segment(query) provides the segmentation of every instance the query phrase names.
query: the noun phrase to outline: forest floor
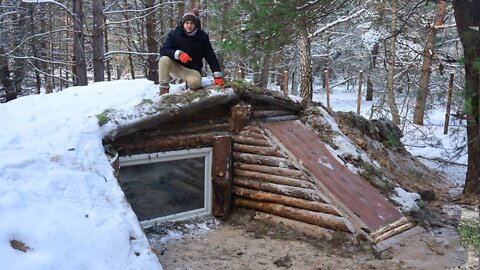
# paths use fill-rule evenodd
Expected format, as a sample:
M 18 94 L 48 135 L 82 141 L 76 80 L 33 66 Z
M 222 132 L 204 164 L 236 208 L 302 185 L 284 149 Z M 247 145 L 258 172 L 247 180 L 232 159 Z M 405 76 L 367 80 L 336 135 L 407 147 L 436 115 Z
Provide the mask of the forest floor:
M 468 251 L 461 246 L 457 230 L 460 220 L 466 218 L 478 220 L 478 207 L 455 204 L 455 198 L 451 198 L 447 202 L 443 196 L 436 196 L 434 200 L 428 201 L 428 205 L 411 217 L 426 230 L 378 254 L 373 249 L 369 243 L 354 238 L 348 234 L 326 230 L 318 227 L 246 209 L 234 209 L 227 220 L 221 221 L 211 217 L 201 218 L 178 222 L 172 222 L 148 229 L 147 234 L 161 262 L 165 269 L 374 269 L 480 269 L 479 252 Z M 439 188 L 449 188 L 445 184 Z

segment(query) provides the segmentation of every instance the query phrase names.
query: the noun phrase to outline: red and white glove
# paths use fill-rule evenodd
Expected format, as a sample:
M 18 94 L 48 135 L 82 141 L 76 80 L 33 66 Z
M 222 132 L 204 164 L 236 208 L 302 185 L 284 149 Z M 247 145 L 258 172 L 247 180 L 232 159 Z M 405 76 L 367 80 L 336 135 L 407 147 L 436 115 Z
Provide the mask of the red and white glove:
M 213 86 L 222 86 L 224 84 L 223 75 L 221 72 L 214 72 L 213 75 L 214 79 Z
M 213 84 L 213 86 L 221 86 L 225 83 L 224 82 L 223 78 L 219 77 L 220 78 L 215 78 Z
M 192 61 L 192 59 L 187 53 L 183 52 L 182 51 L 178 57 L 181 62 L 184 63 L 188 63 L 186 62 Z

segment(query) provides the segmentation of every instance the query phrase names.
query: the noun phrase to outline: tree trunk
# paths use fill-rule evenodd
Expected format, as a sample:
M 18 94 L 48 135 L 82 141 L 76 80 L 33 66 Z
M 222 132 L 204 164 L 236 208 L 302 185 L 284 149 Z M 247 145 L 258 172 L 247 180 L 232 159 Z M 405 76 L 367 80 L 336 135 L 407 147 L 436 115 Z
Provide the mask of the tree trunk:
M 84 41 L 84 31 L 83 27 L 84 23 L 83 6 L 83 0 L 73 0 L 73 8 L 72 13 L 74 14 L 73 23 L 74 47 L 75 73 L 76 76 L 75 85 L 80 86 L 88 84 L 86 68 L 85 50 Z
M 127 41 L 128 50 L 132 51 L 133 50 L 132 43 L 133 37 L 131 29 L 131 26 L 129 21 L 129 17 L 127 13 L 125 11 L 123 14 L 126 21 Z M 131 78 L 134 79 L 135 79 L 135 72 L 132 55 L 130 54 L 129 53 L 128 58 L 130 68 Z M 129 9 L 129 5 L 127 0 L 124 0 L 123 5 L 125 10 L 127 10 Z
M 259 86 L 263 88 L 266 88 L 268 84 L 269 72 L 270 67 L 271 57 L 270 53 L 266 53 L 263 58 L 261 71 L 259 83 Z
M 2 83 L 4 91 L 5 91 L 5 102 L 16 99 L 17 98 L 17 94 L 14 87 L 10 74 L 10 72 L 7 59 L 3 56 L 2 55 L 4 54 L 4 50 L 2 42 L 3 42 L 2 37 L 0 32 L 0 82 Z
M 478 199 L 480 192 L 480 97 L 480 70 L 478 66 L 480 62 L 480 32 L 478 28 L 480 25 L 480 2 L 476 1 L 454 0 L 453 5 L 455 16 L 457 29 L 464 49 L 465 69 L 465 110 L 467 114 L 468 166 L 465 186 L 463 192 L 466 198 Z
M 433 25 L 428 30 L 428 36 L 423 52 L 423 61 L 419 83 L 419 88 L 417 92 L 415 109 L 413 119 L 414 124 L 423 125 L 424 116 L 427 96 L 428 94 L 428 86 L 430 78 L 432 62 L 434 54 L 434 44 L 437 34 L 438 30 L 435 26 L 441 26 L 445 17 L 446 9 L 447 4 L 445 0 L 439 0 L 438 3 L 438 10 Z
M 377 58 L 379 53 L 379 49 L 380 47 L 378 42 L 375 42 L 375 43 L 372 48 L 371 53 L 371 57 L 369 65 L 369 73 L 367 77 L 367 81 L 366 100 L 368 101 L 372 101 L 373 99 L 374 88 L 373 83 L 370 78 L 371 74 L 373 74 L 374 71 L 376 67 Z
M 392 122 L 397 125 L 401 124 L 400 123 L 400 118 L 398 113 L 398 109 L 395 102 L 394 81 L 395 68 L 396 56 L 395 58 L 396 51 L 397 29 L 398 0 L 392 0 L 392 18 L 390 28 L 390 33 L 391 37 L 388 46 L 387 73 L 387 102 L 389 106 L 392 117 Z
M 105 45 L 104 51 L 106 54 L 109 50 L 108 35 L 107 20 L 105 15 L 103 19 L 104 27 L 104 47 Z M 109 59 L 107 59 L 105 65 L 106 63 L 106 66 L 107 80 L 110 81 L 112 80 L 112 69 L 111 64 Z M 105 0 L 102 0 L 103 4 L 101 5 L 105 6 Z
M 36 94 L 40 94 L 41 84 L 41 79 L 39 70 L 40 68 L 40 63 L 37 59 L 39 55 L 38 50 L 38 41 L 36 38 L 35 41 L 31 43 L 31 47 L 32 53 L 35 59 L 33 63 L 36 68 L 35 70 Z M 34 16 L 35 7 L 33 4 L 28 6 L 29 14 L 29 18 L 30 36 L 35 36 L 35 31 Z
M 94 82 L 104 81 L 104 35 L 104 15 L 103 10 L 104 8 L 103 1 L 93 1 L 93 28 L 92 36 L 93 58 Z
M 155 0 L 147 0 L 145 3 L 145 8 L 147 11 L 146 22 L 147 48 L 149 53 L 158 53 L 159 49 L 158 50 L 157 38 L 155 29 L 156 23 L 156 9 L 153 8 L 155 4 Z M 156 55 L 149 55 L 147 60 L 148 72 L 148 80 L 154 81 L 155 85 L 159 83 L 158 65 L 158 61 Z
M 312 69 L 311 64 L 311 52 L 310 48 L 311 46 L 307 31 L 305 28 L 300 35 L 298 44 L 300 56 L 300 96 L 305 99 L 312 100 L 313 96 Z

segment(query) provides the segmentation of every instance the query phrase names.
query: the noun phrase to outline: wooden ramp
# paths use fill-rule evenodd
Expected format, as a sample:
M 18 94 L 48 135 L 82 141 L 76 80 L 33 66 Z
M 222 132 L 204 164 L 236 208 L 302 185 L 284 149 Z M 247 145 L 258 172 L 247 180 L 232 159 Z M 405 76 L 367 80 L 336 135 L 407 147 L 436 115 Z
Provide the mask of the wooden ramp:
M 341 209 L 355 225 L 367 234 L 372 242 L 376 243 L 401 233 L 413 227 L 412 223 L 373 187 L 359 175 L 352 172 L 342 164 L 329 152 L 324 143 L 317 135 L 301 122 L 297 121 L 289 121 L 266 123 L 265 127 L 298 161 L 301 165 L 311 173 L 320 191 L 330 196 L 331 203 Z

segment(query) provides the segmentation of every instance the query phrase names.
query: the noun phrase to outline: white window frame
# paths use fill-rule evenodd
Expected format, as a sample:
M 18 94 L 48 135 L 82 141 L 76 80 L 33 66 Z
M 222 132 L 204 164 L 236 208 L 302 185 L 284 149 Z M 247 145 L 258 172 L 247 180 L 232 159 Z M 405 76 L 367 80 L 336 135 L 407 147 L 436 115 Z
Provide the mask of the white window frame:
M 145 228 L 156 225 L 165 221 L 173 221 L 196 217 L 203 217 L 211 214 L 212 210 L 212 183 L 211 171 L 212 169 L 212 147 L 207 147 L 205 148 L 193 149 L 173 151 L 161 152 L 146 154 L 141 154 L 126 156 L 119 156 L 120 169 L 126 166 L 154 163 L 192 158 L 205 157 L 205 173 L 204 177 L 205 181 L 204 186 L 204 208 L 197 209 L 188 211 L 155 218 L 139 222 Z

